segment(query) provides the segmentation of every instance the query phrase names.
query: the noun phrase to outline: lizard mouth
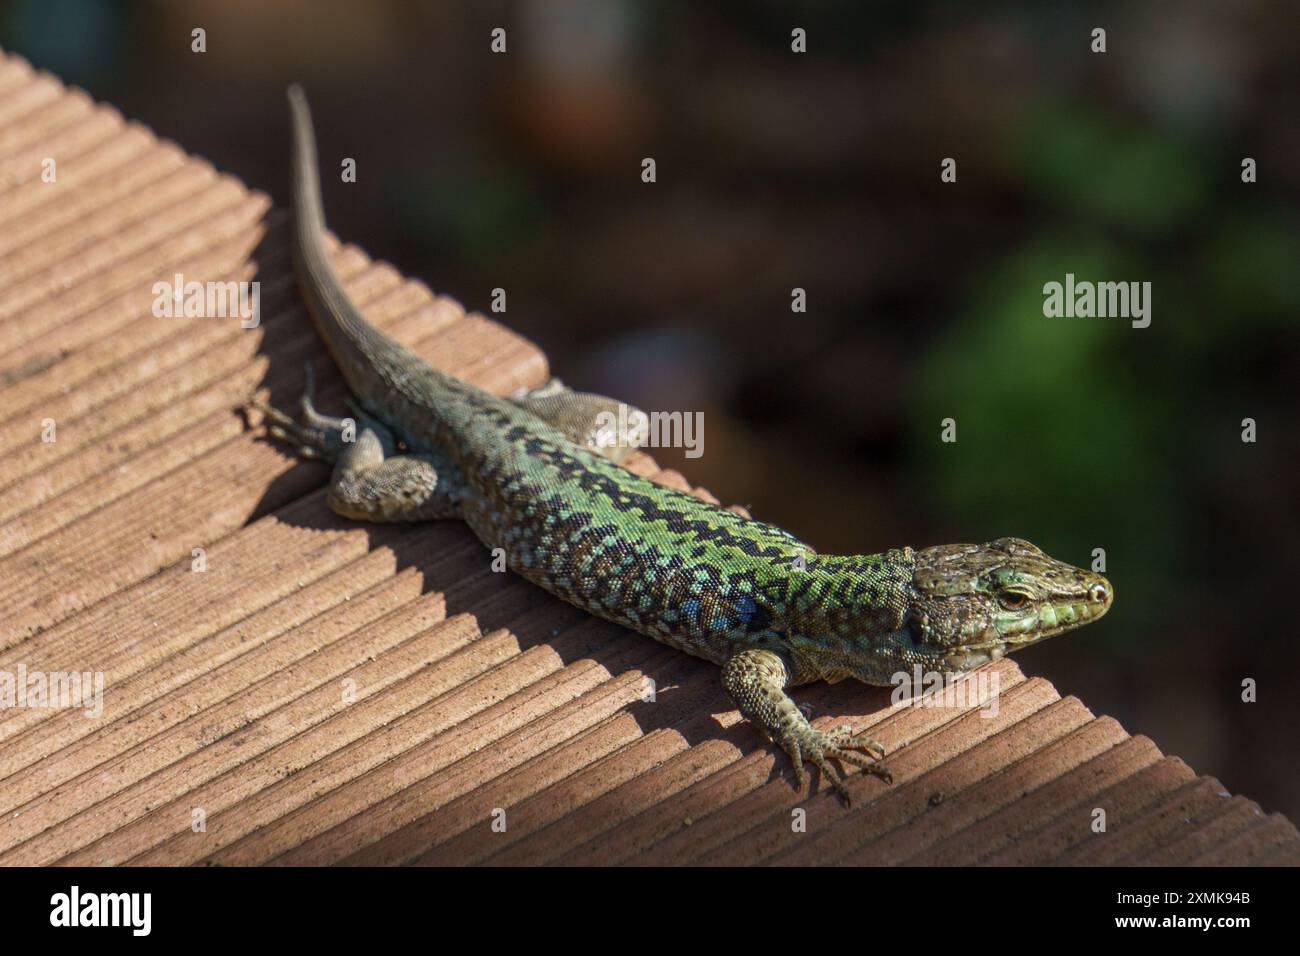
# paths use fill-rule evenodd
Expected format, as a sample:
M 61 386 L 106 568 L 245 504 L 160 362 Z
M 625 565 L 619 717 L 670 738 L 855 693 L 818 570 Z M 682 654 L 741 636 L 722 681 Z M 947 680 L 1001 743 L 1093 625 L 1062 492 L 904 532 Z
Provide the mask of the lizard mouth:
M 975 639 L 964 643 L 947 654 L 944 659 L 946 665 L 957 671 L 963 671 L 1000 658 L 1011 652 L 1099 619 L 1109 610 L 1112 598 L 1112 591 L 1107 587 L 1101 593 L 1101 598 L 1087 596 L 1054 602 L 1045 602 L 1036 612 L 1008 621 L 991 620 L 973 635 Z

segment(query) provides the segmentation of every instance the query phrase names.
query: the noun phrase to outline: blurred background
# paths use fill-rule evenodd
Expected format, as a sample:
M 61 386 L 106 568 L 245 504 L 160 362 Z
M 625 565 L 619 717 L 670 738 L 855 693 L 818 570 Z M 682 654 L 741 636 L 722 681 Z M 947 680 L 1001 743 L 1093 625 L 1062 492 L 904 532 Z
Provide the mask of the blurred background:
M 0 1 L 0 43 L 285 203 L 288 147 L 285 85 L 301 80 L 311 98 L 324 157 L 357 159 L 356 185 L 325 175 L 326 209 L 335 234 L 484 312 L 496 286 L 508 290 L 506 323 L 538 342 L 564 380 L 654 410 L 703 411 L 705 455 L 693 461 L 661 448 L 658 460 L 830 553 L 1019 536 L 1084 567 L 1101 547 L 1118 597 L 1106 621 L 1024 653 L 1019 664 L 1262 804 L 1300 820 L 1300 428 L 1296 423 L 1300 308 L 1300 7 L 1293 2 L 925 3 L 599 0 L 111 3 L 94 0 Z M 1152 282 L 1152 325 L 1134 330 L 1126 319 L 1044 318 L 1042 286 L 1070 272 L 1081 279 Z M 957 160 L 957 182 L 940 182 L 942 158 Z M 792 288 L 806 289 L 807 313 L 791 313 Z M 939 441 L 943 418 L 956 419 L 957 443 Z M 642 158 L 656 159 L 658 182 L 641 182 Z M 207 30 L 207 53 L 189 51 L 194 28 Z M 1093 28 L 1106 29 L 1107 53 L 1090 52 Z M 1258 183 L 1241 182 L 1243 158 L 1257 161 Z M 491 53 L 491 30 L 506 30 L 507 53 Z M 807 31 L 807 53 L 791 52 L 793 28 Z M 1258 682 L 1258 703 L 1241 702 L 1245 679 Z M 1242 442 L 1242 419 L 1256 420 L 1258 441 Z

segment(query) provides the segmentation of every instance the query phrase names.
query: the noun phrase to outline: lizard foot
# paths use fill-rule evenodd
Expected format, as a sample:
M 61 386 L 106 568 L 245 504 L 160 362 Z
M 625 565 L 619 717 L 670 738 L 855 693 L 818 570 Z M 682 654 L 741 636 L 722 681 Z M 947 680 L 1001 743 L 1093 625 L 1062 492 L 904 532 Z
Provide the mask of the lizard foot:
M 891 784 L 893 775 L 875 762 L 884 758 L 885 750 L 880 743 L 865 735 L 854 735 L 850 725 L 842 725 L 828 732 L 821 731 L 807 724 L 795 727 L 780 743 L 793 762 L 798 790 L 804 787 L 804 759 L 815 766 L 847 805 L 851 805 L 851 798 L 843 781 L 827 758 L 834 758 L 842 763 L 859 767 Z M 856 752 L 864 749 L 870 756 Z
M 309 362 L 306 367 L 304 392 L 300 401 L 299 415 L 295 417 L 255 397 L 248 402 L 249 406 L 255 408 L 267 418 L 268 434 L 294 447 L 300 457 L 335 461 L 344 445 L 343 432 L 349 420 L 319 414 L 314 405 L 315 384 L 312 366 Z
M 854 735 L 850 726 L 842 725 L 828 732 L 816 729 L 785 691 L 793 669 L 786 656 L 769 648 L 748 648 L 735 654 L 723 664 L 722 675 L 724 687 L 742 714 L 751 720 L 772 740 L 784 749 L 793 763 L 798 789 L 802 791 L 804 784 L 804 760 L 813 764 L 848 805 L 852 800 L 842 780 L 830 762 L 832 758 L 846 765 L 858 766 L 888 782 L 893 782 L 890 773 L 875 763 L 886 754 L 883 746 L 866 735 Z

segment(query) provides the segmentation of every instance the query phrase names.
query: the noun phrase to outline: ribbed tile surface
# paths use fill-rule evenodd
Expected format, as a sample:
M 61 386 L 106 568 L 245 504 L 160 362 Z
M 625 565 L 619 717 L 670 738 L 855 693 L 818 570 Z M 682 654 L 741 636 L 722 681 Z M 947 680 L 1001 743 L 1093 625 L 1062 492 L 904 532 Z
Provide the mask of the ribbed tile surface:
M 1190 769 L 1007 661 L 994 664 L 1003 688 L 996 717 L 968 709 L 890 707 L 887 691 L 848 684 L 809 687 L 798 695 L 825 724 L 848 719 L 886 743 L 895 784 L 854 776 L 852 811 L 822 789 L 798 800 L 788 767 L 728 705 L 714 667 L 587 617 L 512 576 L 490 573 L 487 554 L 459 523 L 368 527 L 339 520 L 323 505 L 324 468 L 294 462 L 237 411 L 251 392 L 267 385 L 277 405 L 296 401 L 308 356 L 321 371 L 322 405 L 338 408 L 342 392 L 296 298 L 287 258 L 287 217 L 265 198 L 12 56 L 0 57 L 0 448 L 0 672 L 103 671 L 103 715 L 38 707 L 0 709 L 0 863 L 17 864 L 910 863 L 1298 863 L 1296 828 Z M 441 366 L 498 393 L 546 379 L 546 359 L 526 340 L 343 246 L 336 265 L 367 316 Z M 197 281 L 258 279 L 262 286 L 262 327 L 246 332 L 234 320 L 153 318 L 153 284 L 180 274 Z M 631 467 L 679 488 L 689 485 L 640 455 Z M 1093 809 L 1106 809 L 1107 832 L 1092 832 Z M 41 181 L 44 159 L 57 161 L 57 181 Z M 794 807 L 806 810 L 805 830 L 791 827 Z M 195 549 L 202 549 L 207 570 L 192 570 Z M 40 441 L 51 420 L 58 440 Z

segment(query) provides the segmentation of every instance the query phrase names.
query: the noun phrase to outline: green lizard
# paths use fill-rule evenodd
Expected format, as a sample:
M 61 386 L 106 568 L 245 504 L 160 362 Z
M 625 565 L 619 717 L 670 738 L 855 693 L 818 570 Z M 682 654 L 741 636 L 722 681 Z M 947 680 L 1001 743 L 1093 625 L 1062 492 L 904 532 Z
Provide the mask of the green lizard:
M 1028 542 L 1006 537 L 986 544 L 894 549 L 875 555 L 822 556 L 784 530 L 634 476 L 588 440 L 596 414 L 614 405 L 613 400 L 552 385 L 513 400 L 496 397 L 436 370 L 366 321 L 344 292 L 327 258 L 313 127 L 304 94 L 296 85 L 289 92 L 294 131 L 293 187 L 295 268 L 309 312 L 357 403 L 356 439 L 343 441 L 345 420 L 321 415 L 313 408 L 310 382 L 296 418 L 259 403 L 274 435 L 295 444 L 301 454 L 335 462 L 327 499 L 332 510 L 354 519 L 384 522 L 458 518 L 490 549 L 502 548 L 511 569 L 570 604 L 721 666 L 723 685 L 741 712 L 789 754 L 801 790 L 806 760 L 847 800 L 849 795 L 829 757 L 888 778 L 881 744 L 844 726 L 827 733 L 814 728 L 788 695 L 786 688 L 818 680 L 888 684 L 899 671 L 961 672 L 1100 617 L 1111 606 L 1112 588 L 1104 577 L 1052 559 Z

